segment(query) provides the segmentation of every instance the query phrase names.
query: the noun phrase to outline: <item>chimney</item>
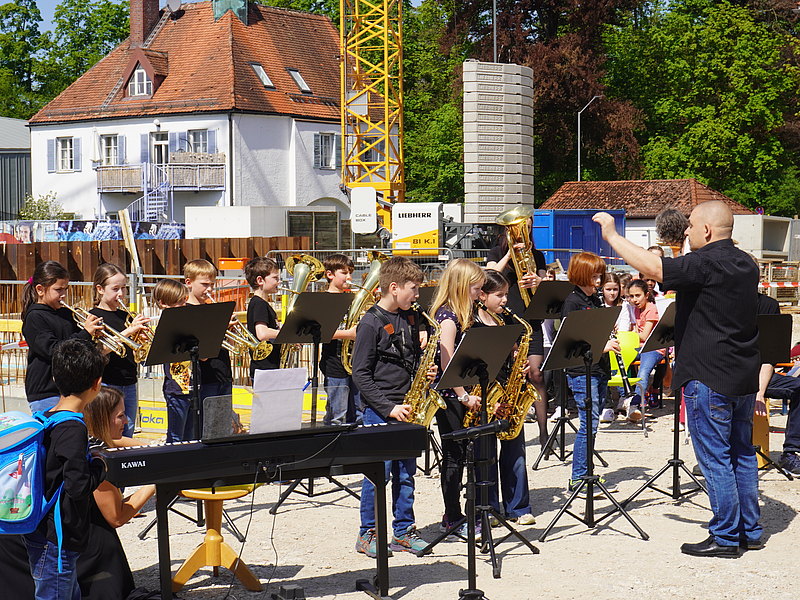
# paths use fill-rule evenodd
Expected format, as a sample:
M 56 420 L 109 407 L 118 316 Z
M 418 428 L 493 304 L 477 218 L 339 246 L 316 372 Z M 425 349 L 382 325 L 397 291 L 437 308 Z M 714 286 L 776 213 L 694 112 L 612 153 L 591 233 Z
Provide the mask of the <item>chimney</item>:
M 159 20 L 159 0 L 130 0 L 130 46 L 133 48 L 142 46 L 153 28 Z

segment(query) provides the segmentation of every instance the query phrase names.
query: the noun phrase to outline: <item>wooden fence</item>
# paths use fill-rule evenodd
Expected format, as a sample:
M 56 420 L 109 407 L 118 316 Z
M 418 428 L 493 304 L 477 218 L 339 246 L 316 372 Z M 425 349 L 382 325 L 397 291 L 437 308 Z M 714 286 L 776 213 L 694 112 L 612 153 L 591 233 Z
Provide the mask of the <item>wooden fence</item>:
M 249 258 L 266 255 L 270 250 L 288 249 L 305 250 L 310 249 L 310 239 L 306 237 L 281 237 L 181 239 L 173 240 L 135 240 L 143 273 L 151 275 L 180 275 L 186 262 L 196 259 L 205 259 L 217 265 L 220 258 Z M 0 280 L 26 280 L 31 277 L 37 264 L 47 260 L 56 260 L 69 270 L 71 281 L 91 281 L 98 265 L 105 262 L 116 264 L 125 270 L 130 271 L 130 257 L 122 240 L 105 241 L 39 242 L 24 244 L 0 244 Z

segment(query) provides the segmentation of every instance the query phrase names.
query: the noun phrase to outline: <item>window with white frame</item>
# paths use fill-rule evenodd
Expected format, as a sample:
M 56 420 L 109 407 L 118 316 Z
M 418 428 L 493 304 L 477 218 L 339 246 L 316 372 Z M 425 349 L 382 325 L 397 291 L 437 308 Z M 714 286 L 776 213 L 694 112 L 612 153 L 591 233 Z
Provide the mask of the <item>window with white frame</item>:
M 56 138 L 57 152 L 57 171 L 71 171 L 75 170 L 74 155 L 74 145 L 72 137 Z
M 102 165 L 107 166 L 115 166 L 120 164 L 119 155 L 119 140 L 118 135 L 114 134 L 112 135 L 101 135 L 100 138 L 102 158 Z
M 208 153 L 208 130 L 204 129 L 200 130 L 188 130 L 188 148 L 189 152 L 198 153 Z
M 324 169 L 336 169 L 336 134 L 330 133 L 319 133 L 315 135 L 314 160 L 314 167 Z
M 299 70 L 295 69 L 287 69 L 290 74 L 297 85 L 301 92 L 306 93 L 311 93 L 312 91 L 310 87 L 304 79 Z
M 128 88 L 128 96 L 148 96 L 152 95 L 152 82 L 141 64 L 138 64 L 129 81 Z
M 258 63 L 250 63 L 254 71 L 262 83 L 266 87 L 273 88 L 275 87 L 272 81 L 269 77 L 262 65 Z

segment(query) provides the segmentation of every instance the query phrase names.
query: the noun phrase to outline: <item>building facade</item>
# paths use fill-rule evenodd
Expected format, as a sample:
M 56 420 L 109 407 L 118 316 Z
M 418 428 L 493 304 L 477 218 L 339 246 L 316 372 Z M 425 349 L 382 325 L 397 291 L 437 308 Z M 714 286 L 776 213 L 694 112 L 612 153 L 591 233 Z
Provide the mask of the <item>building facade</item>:
M 24 200 L 25 196 L 31 192 L 31 160 L 30 135 L 25 120 L 0 117 L 0 220 L 15 219 Z

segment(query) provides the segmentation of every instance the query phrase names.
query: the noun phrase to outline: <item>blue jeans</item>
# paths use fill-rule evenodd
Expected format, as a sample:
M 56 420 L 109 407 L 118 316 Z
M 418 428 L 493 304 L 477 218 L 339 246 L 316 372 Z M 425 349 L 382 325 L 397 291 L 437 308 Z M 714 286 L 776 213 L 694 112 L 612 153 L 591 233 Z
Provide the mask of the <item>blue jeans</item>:
M 62 573 L 58 569 L 58 547 L 36 532 L 22 536 L 27 549 L 29 566 L 34 582 L 36 600 L 80 600 L 81 594 L 77 579 L 76 564 L 80 553 L 62 548 L 61 552 L 62 564 Z
M 525 440 L 523 429 L 517 437 L 511 440 L 499 440 L 500 448 L 499 461 L 489 469 L 489 480 L 494 483 L 489 489 L 489 504 L 508 518 L 517 518 L 531 512 L 527 472 L 525 460 Z M 489 457 L 496 455 L 498 439 L 494 436 L 486 436 L 480 441 L 487 440 L 489 448 Z M 498 467 L 499 471 L 500 492 L 503 500 L 501 508 L 499 501 L 498 486 Z
M 572 471 L 571 480 L 575 481 L 587 473 L 587 454 L 586 450 L 587 434 L 587 415 L 586 411 L 587 403 L 586 377 L 583 375 L 575 377 L 567 375 L 568 384 L 573 393 L 575 401 L 579 414 L 580 425 L 574 441 L 572 461 Z M 591 403 L 592 435 L 596 436 L 599 420 L 600 411 L 605 401 L 607 386 L 607 380 L 597 375 L 591 375 Z
M 659 351 L 642 352 L 639 357 L 640 364 L 636 375 L 641 379 L 636 385 L 636 390 L 644 403 L 646 393 L 649 388 L 650 378 L 654 368 L 664 357 Z
M 128 385 L 120 386 L 109 384 L 104 384 L 121 392 L 123 396 L 124 400 L 125 413 L 127 418 L 127 423 L 122 434 L 127 437 L 133 437 L 138 411 L 138 394 L 137 383 Z
M 31 413 L 39 411 L 40 412 L 44 412 L 54 407 L 58 402 L 60 398 L 59 396 L 54 396 L 38 400 L 29 402 L 29 406 Z
M 168 421 L 167 422 L 167 430 L 166 443 L 182 441 L 194 439 L 194 419 L 191 413 L 191 404 L 190 395 L 186 394 L 165 394 Z
M 362 409 L 360 405 L 360 398 L 351 377 L 339 378 L 326 377 L 324 385 L 327 397 L 326 408 L 326 413 L 323 419 L 325 425 L 334 425 L 355 422 L 359 424 L 362 420 Z
M 685 385 L 683 395 L 686 406 L 687 422 L 698 463 L 705 478 L 713 515 L 708 527 L 710 533 L 718 544 L 725 546 L 738 546 L 740 542 L 760 540 L 763 530 L 759 523 L 760 511 L 758 500 L 757 458 L 752 442 L 752 423 L 755 395 L 727 396 L 718 393 L 697 380 L 691 380 Z
M 385 461 L 385 477 L 387 482 L 391 481 L 391 490 L 393 517 L 392 527 L 395 535 L 400 536 L 406 533 L 409 527 L 415 524 L 413 509 L 416 465 L 416 458 L 400 460 Z M 375 488 L 372 482 L 364 478 L 361 491 L 360 514 L 361 524 L 359 532 L 361 536 L 371 529 L 375 529 Z M 371 407 L 365 407 L 363 414 L 363 421 L 364 425 L 379 424 L 385 422 Z

